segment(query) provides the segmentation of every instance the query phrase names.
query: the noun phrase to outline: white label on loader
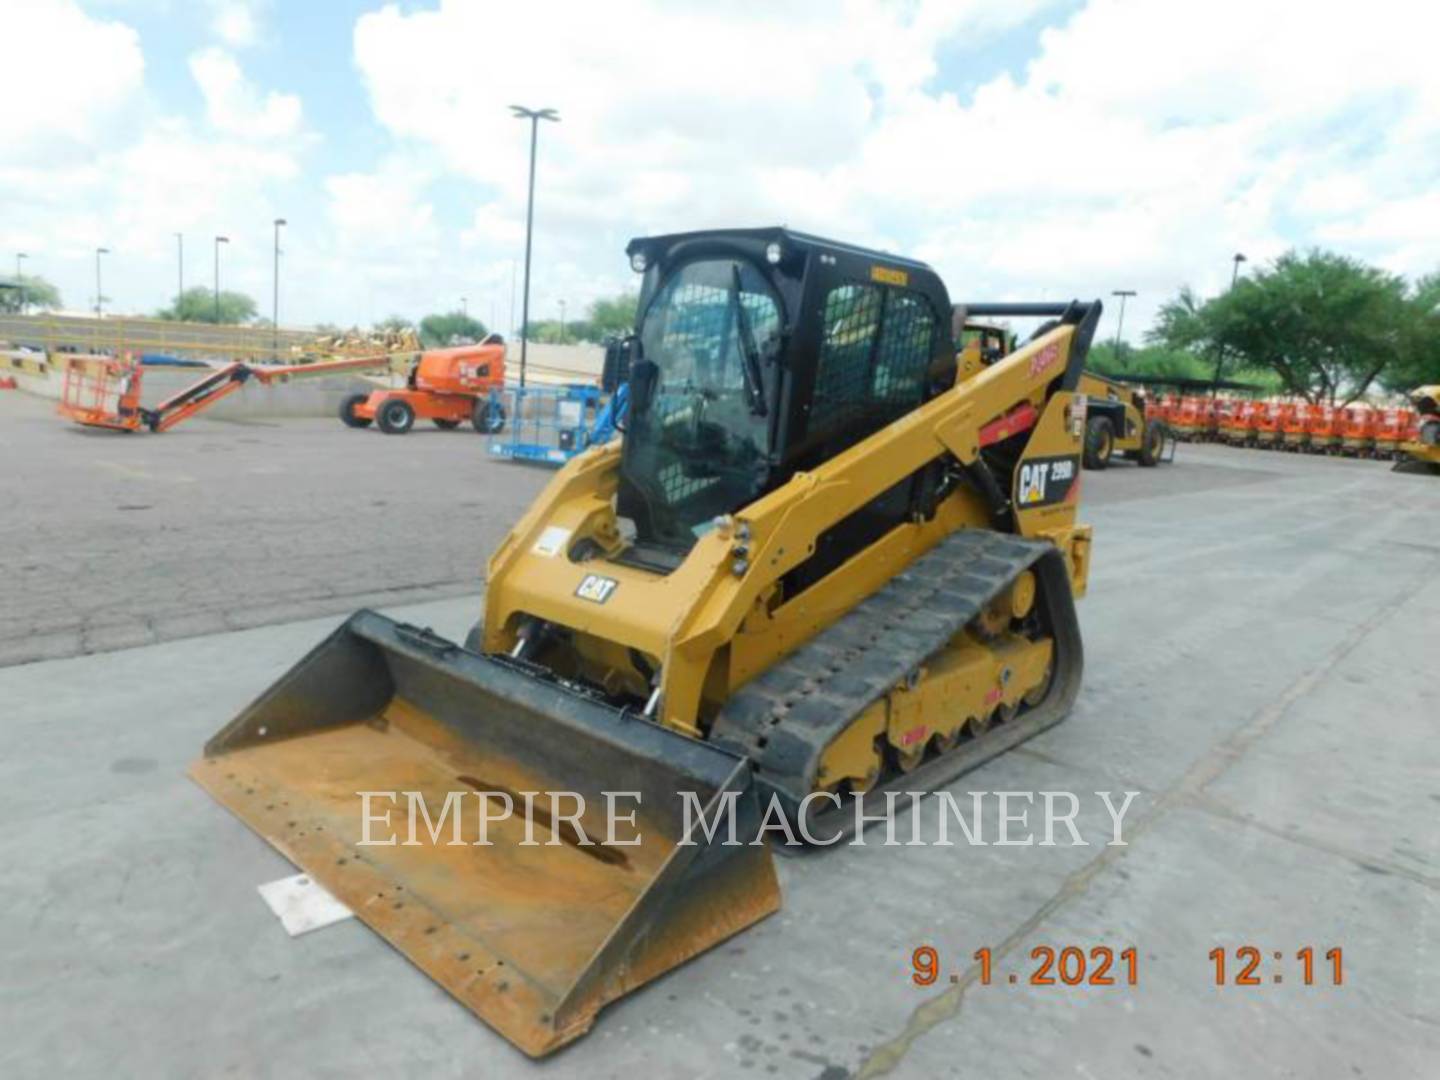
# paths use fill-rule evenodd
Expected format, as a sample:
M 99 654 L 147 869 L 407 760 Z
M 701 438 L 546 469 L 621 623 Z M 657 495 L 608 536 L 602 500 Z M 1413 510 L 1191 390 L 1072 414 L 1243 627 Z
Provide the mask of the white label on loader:
M 571 530 L 558 526 L 549 526 L 544 529 L 532 548 L 533 553 L 545 557 L 552 557 L 563 550 L 571 534 Z

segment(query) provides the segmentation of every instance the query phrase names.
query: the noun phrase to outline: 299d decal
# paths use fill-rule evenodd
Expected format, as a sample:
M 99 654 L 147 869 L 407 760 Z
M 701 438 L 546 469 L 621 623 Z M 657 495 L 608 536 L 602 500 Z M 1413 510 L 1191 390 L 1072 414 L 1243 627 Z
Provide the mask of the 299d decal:
M 1020 509 L 1029 509 L 1064 502 L 1070 494 L 1079 474 L 1080 460 L 1078 456 L 1068 455 L 1033 459 L 1023 462 L 1016 474 L 1015 504 Z

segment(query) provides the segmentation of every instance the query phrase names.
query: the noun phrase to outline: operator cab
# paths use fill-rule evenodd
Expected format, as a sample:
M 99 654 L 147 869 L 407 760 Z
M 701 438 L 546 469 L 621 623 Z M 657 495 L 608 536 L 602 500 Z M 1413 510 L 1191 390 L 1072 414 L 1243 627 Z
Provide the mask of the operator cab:
M 955 367 L 948 294 L 935 272 L 924 264 L 779 228 L 688 233 L 632 240 L 627 249 L 633 269 L 643 274 L 635 334 L 630 344 L 630 413 L 622 451 L 617 511 L 636 526 L 631 560 L 671 569 L 721 515 L 732 514 L 803 470 L 822 462 L 887 425 L 954 383 Z M 900 490 L 872 509 L 891 522 L 902 518 L 911 500 Z

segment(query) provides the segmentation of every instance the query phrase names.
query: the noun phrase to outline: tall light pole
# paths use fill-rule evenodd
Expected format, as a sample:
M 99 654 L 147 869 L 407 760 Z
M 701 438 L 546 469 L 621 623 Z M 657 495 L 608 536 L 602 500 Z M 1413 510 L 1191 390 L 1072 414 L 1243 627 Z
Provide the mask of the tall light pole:
M 184 289 L 183 284 L 183 234 L 176 231 L 175 236 L 177 243 L 177 282 L 176 317 L 181 318 L 181 307 Z
M 277 360 L 279 359 L 278 335 L 278 283 L 280 250 L 279 243 L 281 227 L 287 225 L 286 219 L 277 217 L 274 221 L 274 259 L 272 309 L 272 319 L 273 351 Z
M 214 240 L 214 321 L 217 327 L 220 323 L 220 296 L 219 259 L 220 245 L 229 243 L 229 237 L 217 235 Z
M 1126 299 L 1137 295 L 1135 290 L 1112 290 L 1112 296 L 1120 297 L 1120 306 L 1114 347 L 1115 359 L 1118 366 L 1120 359 L 1120 349 Z
M 1224 355 L 1223 347 L 1217 345 L 1215 366 L 1212 379 L 1212 397 L 1218 397 L 1218 386 Z M 1240 265 L 1248 260 L 1243 253 L 1236 252 L 1232 258 L 1232 278 L 1229 288 L 1233 289 L 1237 279 Z
M 103 295 L 101 273 L 101 256 L 111 252 L 107 247 L 96 247 L 96 318 L 103 317 Z
M 462 317 L 468 319 L 468 298 L 463 296 L 460 298 L 461 302 Z
M 566 312 L 566 300 L 559 300 L 560 318 L 560 343 L 565 344 Z
M 516 282 L 516 262 L 512 259 L 512 267 L 509 314 L 508 328 L 512 338 L 514 337 L 516 325 L 515 318 Z
M 516 118 L 529 120 L 531 125 L 528 194 L 527 205 L 525 262 L 522 304 L 520 385 L 523 390 L 525 385 L 528 330 L 528 308 L 530 285 L 536 155 L 538 135 L 538 124 L 540 120 L 559 122 L 558 112 L 552 108 L 533 110 L 517 105 L 511 105 L 512 112 Z
M 22 261 L 29 257 L 26 253 L 21 252 L 16 254 L 16 285 L 19 292 L 19 296 L 18 301 L 20 314 L 24 315 L 26 306 L 26 298 L 24 282 L 22 271 Z

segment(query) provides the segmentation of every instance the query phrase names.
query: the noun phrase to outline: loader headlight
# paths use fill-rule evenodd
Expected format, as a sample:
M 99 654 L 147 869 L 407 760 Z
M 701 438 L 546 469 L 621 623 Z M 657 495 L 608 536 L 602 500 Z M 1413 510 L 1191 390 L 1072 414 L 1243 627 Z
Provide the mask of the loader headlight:
M 644 251 L 636 251 L 631 255 L 630 262 L 633 271 L 637 273 L 643 273 L 647 270 L 649 263 L 648 257 Z
M 783 257 L 783 249 L 779 242 L 770 242 L 765 249 L 765 255 L 767 262 L 773 265 L 778 265 Z

